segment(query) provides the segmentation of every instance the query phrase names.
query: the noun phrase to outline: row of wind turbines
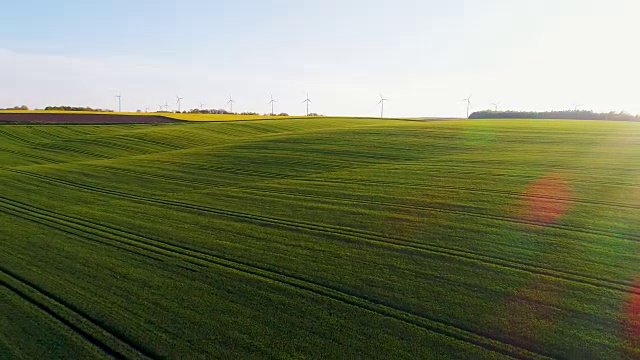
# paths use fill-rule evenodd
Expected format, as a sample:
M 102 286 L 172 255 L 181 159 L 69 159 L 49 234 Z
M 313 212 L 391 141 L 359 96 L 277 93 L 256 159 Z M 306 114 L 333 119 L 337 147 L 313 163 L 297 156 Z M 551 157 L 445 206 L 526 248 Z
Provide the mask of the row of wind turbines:
M 305 100 L 301 102 L 306 104 L 306 115 L 309 116 L 309 105 L 313 101 L 309 98 L 309 94 L 307 92 Z M 271 105 L 271 115 L 275 114 L 275 103 L 278 101 L 273 98 L 273 95 L 271 95 L 268 104 Z M 175 104 L 177 108 L 176 110 L 179 112 L 181 111 L 181 102 L 185 98 L 176 95 L 176 100 L 177 100 Z M 229 108 L 230 112 L 233 113 L 233 105 L 237 102 L 230 97 L 226 104 Z M 162 104 L 159 105 L 159 111 L 164 111 L 168 112 L 170 107 L 168 100 L 164 105 Z M 122 112 L 121 100 L 123 95 L 119 94 L 114 97 L 118 99 L 118 112 Z M 205 105 L 204 103 L 199 103 L 201 111 Z M 145 112 L 147 112 L 151 109 L 145 105 Z
M 390 101 L 390 99 L 385 98 L 381 92 L 378 104 L 381 108 L 381 113 L 380 117 L 384 119 L 384 108 L 385 102 Z M 466 114 L 468 119 L 470 114 L 472 94 L 470 94 L 467 98 L 461 99 L 462 102 L 466 102 Z M 270 100 L 268 103 L 271 107 L 271 115 L 275 115 L 275 103 L 278 101 L 274 99 L 271 93 Z M 307 92 L 305 100 L 301 103 L 306 104 L 306 115 L 309 116 L 309 106 L 312 102 Z M 177 111 L 181 112 L 181 102 L 185 98 L 176 95 L 176 100 Z M 233 106 L 236 102 L 231 96 L 230 97 L 226 104 L 230 106 L 230 112 L 233 113 Z M 167 101 L 164 105 L 160 104 L 159 106 L 159 110 L 168 112 L 170 107 Z M 122 112 L 121 102 L 122 98 L 121 93 L 115 96 L 118 100 L 118 111 Z M 498 111 L 499 102 L 492 102 L 495 111 Z M 200 109 L 203 109 L 205 103 L 200 103 Z M 148 112 L 149 108 L 145 106 L 145 112 Z

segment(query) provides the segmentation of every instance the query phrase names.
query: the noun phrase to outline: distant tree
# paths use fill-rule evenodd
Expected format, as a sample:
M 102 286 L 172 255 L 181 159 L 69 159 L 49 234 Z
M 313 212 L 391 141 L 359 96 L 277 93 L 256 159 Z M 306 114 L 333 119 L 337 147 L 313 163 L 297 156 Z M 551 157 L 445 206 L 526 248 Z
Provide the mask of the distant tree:
M 278 116 L 288 117 L 289 115 L 288 113 L 284 113 L 284 112 L 277 115 Z
M 16 106 L 9 108 L 4 109 L 0 109 L 1 110 L 20 110 L 25 111 L 30 109 L 25 105 L 21 105 L 23 106 Z
M 114 110 L 100 109 L 94 109 L 89 107 L 85 107 L 63 106 L 48 106 L 43 110 L 48 111 L 80 111 L 101 112 L 114 112 Z
M 316 117 L 323 116 L 316 113 L 311 113 L 307 116 L 312 117 Z
M 192 109 L 187 112 L 186 110 L 184 113 L 199 114 L 230 114 L 229 112 L 223 109 Z
M 468 117 L 471 119 L 565 119 L 588 120 L 602 120 L 625 121 L 640 121 L 640 117 L 637 115 L 632 115 L 622 111 L 618 113 L 614 112 L 604 113 L 598 113 L 588 110 L 574 110 L 560 111 L 538 112 L 508 111 L 498 111 L 486 110 L 484 111 L 475 112 Z

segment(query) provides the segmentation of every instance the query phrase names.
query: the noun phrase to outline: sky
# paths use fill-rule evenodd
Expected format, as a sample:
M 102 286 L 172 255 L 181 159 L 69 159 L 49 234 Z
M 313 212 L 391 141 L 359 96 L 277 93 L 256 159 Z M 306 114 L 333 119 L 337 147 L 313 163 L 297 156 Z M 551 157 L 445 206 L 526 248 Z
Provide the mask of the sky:
M 183 97 L 182 108 L 223 108 L 231 95 L 236 102 L 234 111 L 269 112 L 270 93 L 276 100 L 275 112 L 304 115 L 306 92 L 312 101 L 310 111 L 328 115 L 378 116 L 380 94 L 389 99 L 385 106 L 385 117 L 465 117 L 466 105 L 460 100 L 472 94 L 472 110 L 489 109 L 495 101 L 502 110 L 559 110 L 577 107 L 598 111 L 624 111 L 640 115 L 640 54 L 639 37 L 640 1 L 634 0 L 393 0 L 296 0 L 228 0 L 113 0 L 100 2 L 79 0 L 22 0 L 3 3 L 0 21 L 0 107 L 23 105 L 38 109 L 52 104 L 118 109 L 116 94 L 122 94 L 122 111 L 155 110 L 167 102 L 175 109 L 177 95 Z

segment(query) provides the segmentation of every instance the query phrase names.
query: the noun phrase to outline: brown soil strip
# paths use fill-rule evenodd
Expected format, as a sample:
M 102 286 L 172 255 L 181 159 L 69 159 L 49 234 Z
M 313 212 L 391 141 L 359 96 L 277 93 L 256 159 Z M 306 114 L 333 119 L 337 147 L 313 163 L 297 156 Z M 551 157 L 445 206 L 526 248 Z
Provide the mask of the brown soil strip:
M 172 119 L 167 117 L 157 116 L 104 114 L 76 114 L 70 113 L 68 114 L 54 113 L 49 114 L 45 113 L 0 113 L 0 124 L 4 123 L 15 124 L 137 124 L 160 123 L 166 123 L 181 122 L 180 120 Z

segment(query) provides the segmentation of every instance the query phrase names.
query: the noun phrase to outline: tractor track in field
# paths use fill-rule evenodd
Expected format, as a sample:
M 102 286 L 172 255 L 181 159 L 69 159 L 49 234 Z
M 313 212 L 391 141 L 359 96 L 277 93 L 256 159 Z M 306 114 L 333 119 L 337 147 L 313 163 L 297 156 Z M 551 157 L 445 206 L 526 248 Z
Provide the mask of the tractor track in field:
M 331 183 L 342 184 L 363 185 L 367 186 L 369 185 L 390 186 L 406 188 L 425 189 L 433 189 L 459 191 L 463 191 L 473 193 L 482 193 L 506 195 L 523 198 L 529 198 L 555 200 L 565 202 L 570 202 L 601 206 L 608 206 L 618 208 L 640 209 L 640 205 L 625 204 L 621 203 L 602 201 L 591 200 L 578 198 L 561 197 L 542 195 L 527 195 L 522 192 L 481 188 L 473 188 L 461 186 L 439 185 L 430 185 L 426 186 L 407 183 L 399 183 L 379 181 L 354 181 L 346 179 L 332 179 L 328 180 L 309 178 L 298 178 L 297 180 L 304 182 Z
M 323 233 L 331 236 L 353 240 L 358 240 L 385 247 L 390 247 L 453 258 L 474 263 L 484 264 L 549 277 L 580 284 L 627 293 L 632 292 L 630 283 L 603 278 L 587 276 L 578 273 L 556 270 L 529 263 L 516 261 L 468 250 L 429 244 L 418 243 L 407 239 L 390 237 L 375 233 L 348 228 L 311 223 L 300 222 L 208 207 L 175 201 L 154 199 L 75 183 L 46 176 L 20 171 L 15 172 L 43 180 L 93 192 L 150 203 L 205 212 L 251 222 L 263 223 L 301 230 L 313 233 Z
M 27 140 L 16 135 L 12 134 L 0 129 L 0 136 L 3 136 L 17 142 L 29 145 L 33 145 L 35 143 L 34 142 Z
M 568 202 L 600 206 L 608 206 L 616 208 L 640 209 L 640 205 L 635 205 L 612 202 L 590 200 L 586 199 L 541 195 L 528 195 L 521 192 L 478 188 L 460 187 L 444 185 L 434 185 L 424 186 L 409 184 L 384 182 L 366 181 L 352 181 L 322 180 L 305 177 L 298 177 L 291 175 L 270 173 L 268 177 L 273 178 L 296 180 L 303 182 L 336 183 L 343 184 L 378 185 L 418 188 L 422 189 L 426 188 L 431 189 L 458 191 L 463 191 L 473 193 L 481 193 L 505 195 L 522 198 L 553 200 L 563 202 Z M 162 180 L 199 185 L 226 188 L 245 189 L 254 191 L 279 193 L 278 192 L 247 187 L 239 187 L 182 179 L 178 179 L 125 169 L 102 165 L 91 164 L 92 166 L 109 170 L 115 172 L 127 173 L 143 177 L 156 178 Z M 371 204 L 382 205 L 392 207 L 402 207 L 416 209 L 418 210 L 423 209 L 428 210 L 433 208 L 414 205 L 387 203 L 351 198 L 337 198 L 286 192 L 280 192 L 284 195 L 307 197 L 316 197 L 344 201 Z M 225 170 L 230 173 L 239 173 L 254 174 L 261 176 L 268 173 L 260 172 L 244 171 L 228 167 L 204 167 L 200 170 Z M 176 163 L 168 162 L 174 164 L 186 165 L 184 163 Z M 526 222 L 532 225 L 540 225 L 536 223 Z
M 425 189 L 433 189 L 457 191 L 463 191 L 473 193 L 481 193 L 505 195 L 522 198 L 543 199 L 599 206 L 607 206 L 617 208 L 640 209 L 640 205 L 636 205 L 605 201 L 600 201 L 577 198 L 564 197 L 541 195 L 528 195 L 521 192 L 481 188 L 473 188 L 461 186 L 439 185 L 433 185 L 425 186 L 408 183 L 375 181 L 371 180 L 363 181 L 344 179 L 316 179 L 312 177 L 302 177 L 294 175 L 242 169 L 225 166 L 212 166 L 173 161 L 164 161 L 163 159 L 162 163 L 175 165 L 192 167 L 200 170 L 217 171 L 233 174 L 238 174 L 262 177 L 274 179 L 294 180 L 304 182 L 328 183 L 362 185 L 367 186 L 371 185 L 390 186 L 406 188 Z M 153 177 L 154 175 L 140 173 L 135 175 Z M 174 181 L 176 179 L 162 178 L 166 180 Z M 115 169 L 115 168 L 107 166 L 101 166 L 110 169 Z M 213 185 L 215 184 L 200 183 L 203 185 Z M 179 180 L 182 182 L 191 182 L 188 180 Z M 93 164 L 93 166 L 100 167 L 100 165 Z M 357 202 L 364 201 L 353 199 Z
M 189 148 L 184 148 L 177 145 L 168 144 L 160 141 L 153 140 L 146 138 L 138 138 L 133 136 L 127 135 L 115 135 L 114 138 L 118 138 L 125 139 L 130 141 L 139 142 L 150 144 L 162 149 L 165 151 L 175 151 L 188 149 Z
M 58 142 L 54 143 L 49 143 L 45 146 L 39 146 L 34 148 L 42 151 L 52 152 L 51 151 L 64 154 L 73 154 L 85 156 L 89 157 L 93 159 L 108 160 L 114 158 L 109 156 L 72 147 L 65 144 L 61 144 Z
M 2 211 L 25 220 L 30 221 L 71 234 L 119 248 L 133 248 L 158 255 L 174 257 L 199 266 L 203 263 L 210 264 L 233 270 L 246 275 L 260 278 L 285 285 L 387 317 L 442 335 L 477 346 L 486 350 L 519 359 L 537 359 L 550 358 L 550 355 L 541 353 L 514 345 L 447 322 L 405 310 L 379 300 L 348 292 L 338 287 L 320 284 L 299 275 L 294 275 L 265 266 L 235 259 L 230 257 L 198 251 L 187 247 L 163 242 L 109 226 L 82 219 L 61 214 L 42 209 L 0 196 L 0 207 Z M 120 244 L 115 246 L 112 242 Z
M 108 328 L 98 320 L 85 313 L 80 309 L 12 272 L 0 265 L 0 284 L 22 299 L 45 313 L 64 325 L 109 356 L 116 359 L 152 359 L 158 357 L 149 352 Z
M 206 171 L 213 171 L 231 174 L 236 175 L 244 175 L 267 178 L 272 179 L 296 179 L 296 176 L 288 174 L 282 174 L 270 172 L 243 169 L 227 166 L 220 165 L 214 166 L 201 164 L 197 164 L 187 163 L 176 161 L 170 161 L 163 160 L 156 162 L 158 163 L 174 165 L 179 166 L 183 166 L 187 165 L 193 168 Z
M 401 204 L 359 199 L 348 199 L 335 197 L 305 194 L 290 192 L 260 189 L 256 188 L 225 185 L 189 180 L 177 179 L 163 176 L 144 173 L 131 170 L 127 170 L 100 165 L 92 165 L 95 167 L 104 169 L 116 173 L 121 173 L 185 184 L 195 185 L 225 189 L 244 191 L 268 194 L 274 194 L 293 197 L 332 201 L 342 203 L 356 203 L 366 205 L 382 206 L 391 208 L 417 210 L 420 211 L 429 211 L 481 218 L 487 220 L 501 221 L 519 224 L 537 226 L 584 234 L 602 236 L 619 240 L 640 242 L 640 239 L 628 234 L 613 233 L 591 228 L 579 228 L 574 226 L 557 224 L 547 224 L 545 223 L 505 216 L 478 213 L 469 211 L 450 209 L 445 209 L 433 206 Z M 462 190 L 472 192 L 478 192 L 497 193 L 517 196 L 516 192 L 508 192 L 485 190 L 475 191 L 471 189 L 447 187 L 449 186 L 434 187 L 434 188 L 448 190 Z M 549 199 L 561 201 L 571 201 L 571 200 L 557 197 L 545 196 L 531 196 L 519 195 L 524 198 L 541 199 Z M 591 201 L 575 201 L 595 205 L 608 205 L 616 207 L 613 203 L 609 204 L 605 204 Z M 640 209 L 639 207 L 629 205 L 629 208 L 636 209 Z
M 0 147 L 0 152 L 4 152 L 16 155 L 25 157 L 42 161 L 46 162 L 48 164 L 58 164 L 62 163 L 62 162 L 32 154 L 27 153 L 18 151 L 11 149 Z

